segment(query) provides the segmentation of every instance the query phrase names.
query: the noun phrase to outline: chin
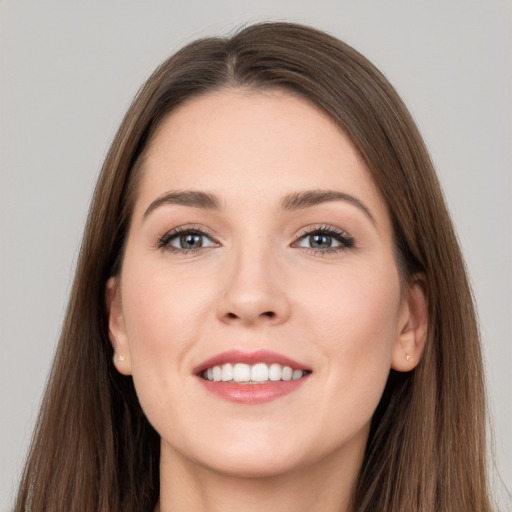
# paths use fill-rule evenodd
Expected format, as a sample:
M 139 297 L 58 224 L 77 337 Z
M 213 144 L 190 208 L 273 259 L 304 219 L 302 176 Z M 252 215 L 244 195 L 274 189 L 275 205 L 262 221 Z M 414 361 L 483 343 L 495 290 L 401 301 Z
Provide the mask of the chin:
M 303 464 L 308 457 L 304 448 L 305 442 L 298 439 L 292 439 L 289 434 L 285 437 L 262 431 L 258 432 L 246 432 L 243 436 L 240 428 L 224 435 L 198 435 L 191 435 L 186 444 L 180 443 L 162 443 L 162 456 L 173 458 L 176 463 L 176 456 L 188 465 L 194 465 L 221 475 L 245 478 L 260 478 L 278 476 L 286 473 Z M 181 448 L 177 451 L 172 445 Z
M 243 454 L 226 454 L 222 461 L 218 459 L 206 462 L 205 467 L 218 474 L 225 476 L 232 476 L 238 478 L 256 479 L 257 478 L 269 478 L 287 474 L 300 466 L 299 461 L 294 457 L 291 458 L 282 453 L 273 454 L 251 453 L 248 451 Z

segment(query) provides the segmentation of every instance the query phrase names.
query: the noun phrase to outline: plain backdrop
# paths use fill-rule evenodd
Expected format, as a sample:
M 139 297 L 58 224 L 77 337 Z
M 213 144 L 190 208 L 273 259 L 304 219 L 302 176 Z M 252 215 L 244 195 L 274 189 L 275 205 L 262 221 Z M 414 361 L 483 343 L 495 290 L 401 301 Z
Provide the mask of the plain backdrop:
M 496 483 L 497 493 L 512 488 L 512 202 L 512 3 L 508 1 L 352 1 L 173 1 L 43 1 L 0 1 L 0 481 L 0 511 L 9 511 L 13 491 L 27 448 L 62 321 L 88 205 L 97 174 L 119 122 L 141 84 L 162 60 L 191 39 L 214 34 L 225 34 L 244 24 L 271 19 L 303 22 L 331 32 L 369 57 L 388 77 L 407 103 L 425 138 L 440 176 L 468 265 L 480 317 L 495 438 L 497 464 L 502 480 Z

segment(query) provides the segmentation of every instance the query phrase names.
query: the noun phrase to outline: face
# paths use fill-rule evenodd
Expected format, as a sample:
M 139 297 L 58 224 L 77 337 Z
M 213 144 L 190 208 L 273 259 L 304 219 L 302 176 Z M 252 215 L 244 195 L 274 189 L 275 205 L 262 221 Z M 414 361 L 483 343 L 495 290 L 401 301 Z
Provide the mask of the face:
M 150 145 L 143 167 L 120 275 L 110 280 L 107 291 L 111 336 L 115 352 L 125 358 L 115 364 L 120 372 L 132 375 L 143 411 L 162 438 L 162 457 L 225 473 L 263 475 L 305 469 L 321 461 L 361 460 L 371 419 L 391 369 L 412 370 L 419 353 L 417 293 L 402 290 L 394 255 L 391 223 L 385 203 L 349 140 L 328 117 L 304 100 L 279 92 L 256 93 L 233 90 L 198 97 L 183 105 L 163 122 Z

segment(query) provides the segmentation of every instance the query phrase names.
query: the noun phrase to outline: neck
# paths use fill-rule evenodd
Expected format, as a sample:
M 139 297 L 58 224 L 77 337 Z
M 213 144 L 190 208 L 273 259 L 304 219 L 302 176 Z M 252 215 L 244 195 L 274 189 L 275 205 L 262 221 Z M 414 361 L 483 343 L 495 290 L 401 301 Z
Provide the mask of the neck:
M 167 450 L 162 449 L 162 457 L 160 467 L 160 500 L 155 512 L 182 512 L 192 510 L 199 512 L 267 512 L 271 511 L 290 512 L 352 512 L 354 493 L 358 475 L 365 450 L 360 450 L 351 456 L 346 464 L 340 464 L 340 458 L 334 454 L 306 468 L 301 468 L 281 474 L 267 476 L 241 477 L 236 475 L 224 474 L 175 456 Z

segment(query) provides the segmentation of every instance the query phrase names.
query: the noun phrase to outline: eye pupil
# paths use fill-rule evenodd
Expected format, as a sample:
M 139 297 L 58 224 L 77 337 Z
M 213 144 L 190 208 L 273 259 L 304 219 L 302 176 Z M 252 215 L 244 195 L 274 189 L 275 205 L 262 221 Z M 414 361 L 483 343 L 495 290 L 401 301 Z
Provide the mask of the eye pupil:
M 310 235 L 310 247 L 319 249 L 330 248 L 332 244 L 332 237 L 327 235 L 321 234 L 312 234 L 314 235 Z
M 202 236 L 198 234 L 189 233 L 180 236 L 180 243 L 181 247 L 188 249 L 194 248 L 198 248 L 202 247 Z

